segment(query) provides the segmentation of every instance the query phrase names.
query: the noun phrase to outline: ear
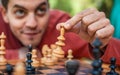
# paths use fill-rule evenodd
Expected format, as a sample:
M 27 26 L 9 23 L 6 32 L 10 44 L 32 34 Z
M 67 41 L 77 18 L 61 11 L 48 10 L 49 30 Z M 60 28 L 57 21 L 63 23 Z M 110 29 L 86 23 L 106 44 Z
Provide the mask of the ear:
M 7 10 L 6 8 L 2 7 L 1 8 L 1 12 L 3 19 L 6 23 L 8 23 Z

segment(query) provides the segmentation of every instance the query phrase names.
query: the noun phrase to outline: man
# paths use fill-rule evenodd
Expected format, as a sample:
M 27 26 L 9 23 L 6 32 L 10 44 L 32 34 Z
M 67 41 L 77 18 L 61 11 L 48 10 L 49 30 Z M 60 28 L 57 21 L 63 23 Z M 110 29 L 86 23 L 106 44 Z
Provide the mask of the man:
M 18 49 L 24 46 L 28 46 L 30 44 L 34 45 L 32 46 L 39 49 L 41 54 L 41 48 L 44 44 L 48 44 L 49 45 L 55 43 L 59 34 L 58 30 L 60 29 L 60 25 L 62 24 L 57 24 L 63 22 L 65 23 L 64 28 L 69 32 L 66 32 L 65 36 L 66 40 L 65 39 L 66 46 L 64 47 L 63 48 L 66 53 L 68 49 L 72 49 L 73 51 L 74 56 L 77 58 L 83 57 L 87 57 L 92 58 L 92 52 L 91 54 L 92 48 L 93 48 L 91 44 L 95 39 L 97 37 L 100 39 L 103 44 L 102 43 L 101 49 L 101 53 L 100 53 L 104 62 L 108 62 L 111 57 L 114 56 L 116 57 L 118 61 L 116 62 L 119 63 L 120 63 L 120 59 L 118 59 L 120 57 L 120 51 L 116 48 L 119 48 L 119 46 L 116 47 L 116 45 L 120 45 L 120 43 L 114 39 L 111 39 L 114 29 L 107 18 L 106 18 L 104 13 L 102 12 L 100 12 L 95 9 L 88 9 L 74 16 L 70 19 L 69 15 L 61 11 L 55 10 L 50 10 L 48 0 L 2 0 L 3 7 L 1 8 L 0 25 L 0 32 L 5 32 L 5 33 L 7 36 L 5 47 L 7 48 L 6 52 L 7 50 L 6 58 L 9 59 L 18 59 L 19 57 L 19 53 Z M 113 43 L 114 41 L 114 44 L 110 44 Z M 57 31 L 56 29 L 57 27 Z

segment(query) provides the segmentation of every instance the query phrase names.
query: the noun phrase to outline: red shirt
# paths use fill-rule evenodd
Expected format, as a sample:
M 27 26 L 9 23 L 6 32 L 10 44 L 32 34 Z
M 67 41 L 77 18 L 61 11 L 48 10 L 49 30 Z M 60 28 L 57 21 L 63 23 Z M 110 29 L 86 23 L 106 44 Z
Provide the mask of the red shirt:
M 50 14 L 50 18 L 48 27 L 38 47 L 38 48 L 41 52 L 41 49 L 44 44 L 49 44 L 47 45 L 54 44 L 57 40 L 58 35 L 59 37 L 59 31 L 56 30 L 56 25 L 61 22 L 65 22 L 66 20 L 70 19 L 70 16 L 68 14 L 61 11 L 55 10 L 51 10 Z M 92 58 L 91 51 L 92 53 L 92 49 L 87 42 L 83 40 L 77 35 L 73 33 L 69 32 L 70 33 L 65 33 L 65 39 L 66 37 L 65 44 L 66 44 L 63 48 L 63 49 L 67 55 L 67 51 L 68 49 L 72 49 L 73 50 L 73 54 L 75 58 L 79 58 L 83 57 Z M 18 59 L 18 50 L 16 49 L 22 48 L 20 47 L 24 47 L 23 46 L 20 42 L 12 33 L 9 27 L 9 24 L 7 24 L 4 22 L 2 17 L 0 13 L 0 33 L 3 32 L 4 32 L 7 37 L 6 40 L 5 44 L 6 50 L 6 58 L 9 59 Z M 112 38 L 109 43 L 105 51 L 103 56 L 102 57 L 103 61 L 105 62 L 109 62 L 111 57 L 116 57 L 117 61 L 118 62 L 116 63 L 120 65 L 120 41 L 116 39 L 114 39 Z

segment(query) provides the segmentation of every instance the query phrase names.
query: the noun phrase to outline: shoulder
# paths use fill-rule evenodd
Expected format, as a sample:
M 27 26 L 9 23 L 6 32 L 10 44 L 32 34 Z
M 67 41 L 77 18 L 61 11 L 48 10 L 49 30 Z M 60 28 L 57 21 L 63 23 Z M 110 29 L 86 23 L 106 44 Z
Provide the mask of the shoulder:
M 60 16 L 61 15 L 65 15 L 69 16 L 69 13 L 66 12 L 61 10 L 55 9 L 50 9 L 50 14 L 52 15 L 56 15 Z
M 69 18 L 70 20 L 70 15 L 67 13 L 61 10 L 54 9 L 50 9 L 50 20 L 55 20 L 59 23 L 60 22 L 64 22 L 68 20 Z

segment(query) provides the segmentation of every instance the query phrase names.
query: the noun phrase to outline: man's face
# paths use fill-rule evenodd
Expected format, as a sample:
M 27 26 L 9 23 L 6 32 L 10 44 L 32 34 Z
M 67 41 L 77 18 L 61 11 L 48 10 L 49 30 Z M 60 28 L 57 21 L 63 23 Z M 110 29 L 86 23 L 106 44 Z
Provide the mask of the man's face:
M 44 32 L 45 32 L 47 25 L 49 17 L 48 4 L 47 0 L 10 0 L 8 4 L 8 9 L 3 12 L 3 17 L 5 21 L 5 22 L 9 23 L 10 27 L 10 28 L 13 33 L 20 41 L 23 45 L 28 46 L 26 45 L 32 44 L 33 46 L 37 46 L 40 42 Z

